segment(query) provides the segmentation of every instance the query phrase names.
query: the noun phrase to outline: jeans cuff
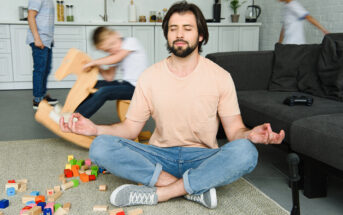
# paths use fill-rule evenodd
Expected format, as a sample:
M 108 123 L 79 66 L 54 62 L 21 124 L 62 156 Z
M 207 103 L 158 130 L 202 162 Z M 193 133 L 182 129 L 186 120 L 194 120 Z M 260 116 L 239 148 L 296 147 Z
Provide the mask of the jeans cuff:
M 34 97 L 34 101 L 39 103 L 40 102 L 42 101 L 44 97 Z
M 159 176 L 162 170 L 162 165 L 158 163 L 157 163 L 152 177 L 148 186 L 151 187 L 153 187 L 157 182 Z
M 190 170 L 189 168 L 183 175 L 183 177 L 184 187 L 187 193 L 189 194 L 193 194 L 194 192 L 190 186 L 188 174 Z

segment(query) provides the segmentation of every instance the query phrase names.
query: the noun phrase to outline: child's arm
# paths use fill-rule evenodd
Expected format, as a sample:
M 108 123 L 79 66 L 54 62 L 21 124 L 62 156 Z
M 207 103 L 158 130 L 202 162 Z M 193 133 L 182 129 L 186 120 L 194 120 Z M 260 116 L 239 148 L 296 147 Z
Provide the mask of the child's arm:
M 284 38 L 284 28 L 283 25 L 280 33 L 279 42 L 280 43 L 282 43 Z
M 328 34 L 329 32 L 328 33 L 327 29 L 324 28 L 316 19 L 309 15 L 308 14 L 305 18 L 312 24 L 322 31 L 324 34 Z
M 90 67 L 102 65 L 109 65 L 118 63 L 124 59 L 124 58 L 128 56 L 131 51 L 127 50 L 121 49 L 116 54 L 94 60 L 90 62 L 85 65 L 84 64 L 84 69 L 86 69 Z

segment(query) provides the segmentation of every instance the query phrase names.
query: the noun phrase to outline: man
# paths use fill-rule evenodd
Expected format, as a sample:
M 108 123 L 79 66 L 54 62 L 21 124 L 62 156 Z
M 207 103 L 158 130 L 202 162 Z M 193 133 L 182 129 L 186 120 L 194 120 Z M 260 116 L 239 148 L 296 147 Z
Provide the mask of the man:
M 54 31 L 54 13 L 54 4 L 53 0 L 29 0 L 28 7 L 28 18 L 29 28 L 27 36 L 26 43 L 30 45 L 32 49 L 33 63 L 33 97 L 34 95 L 33 104 L 33 109 L 37 109 L 39 104 L 43 99 L 47 100 L 49 104 L 53 105 L 58 103 L 57 99 L 51 98 L 47 93 L 47 81 L 49 74 L 51 70 L 52 56 L 53 39 Z
M 305 19 L 316 27 L 320 30 L 325 34 L 329 33 L 316 19 L 309 15 L 309 13 L 298 1 L 294 0 L 278 0 L 285 3 L 282 13 L 283 13 L 282 22 L 283 25 L 280 34 L 279 43 L 288 44 L 306 44 L 303 22 Z
M 143 184 L 143 186 L 131 185 L 123 185 L 114 190 L 110 198 L 111 203 L 117 206 L 126 206 L 144 204 L 155 204 L 180 196 L 199 203 L 209 208 L 217 207 L 216 187 L 228 184 L 238 179 L 243 175 L 252 171 L 257 163 L 257 151 L 252 143 L 281 143 L 284 137 L 284 130 L 278 134 L 273 132 L 269 124 L 258 126 L 251 130 L 247 129 L 242 122 L 238 105 L 234 86 L 230 74 L 209 60 L 199 56 L 202 44 L 208 42 L 208 32 L 205 19 L 197 5 L 180 2 L 174 4 L 167 13 L 162 25 L 171 56 L 144 71 L 138 81 L 125 121 L 121 123 L 109 126 L 95 125 L 89 120 L 78 114 L 73 114 L 68 123 L 64 123 L 61 117 L 60 126 L 63 131 L 87 135 L 97 135 L 90 148 L 90 157 L 94 162 L 108 170 L 115 175 Z M 136 138 L 151 114 L 156 123 L 156 128 L 147 146 L 128 140 Z M 222 122 L 227 136 L 230 142 L 219 148 L 216 141 L 216 134 L 218 129 L 219 117 Z

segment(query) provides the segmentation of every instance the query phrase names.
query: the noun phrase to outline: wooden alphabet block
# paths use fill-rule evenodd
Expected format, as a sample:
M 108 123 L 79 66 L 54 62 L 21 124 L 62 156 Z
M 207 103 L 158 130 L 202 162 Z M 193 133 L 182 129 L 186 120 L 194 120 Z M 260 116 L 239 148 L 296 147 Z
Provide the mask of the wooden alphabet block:
M 68 155 L 68 162 L 73 159 L 74 159 L 74 156 L 72 155 Z
M 69 203 L 65 203 L 63 206 L 63 209 L 67 211 L 68 212 L 69 211 L 71 207 L 71 203 L 67 202 Z
M 64 209 L 61 207 L 60 207 L 55 211 L 54 215 L 65 215 L 69 213 Z
M 13 187 L 16 191 L 19 189 L 19 184 L 17 183 L 7 183 L 5 186 L 5 191 L 9 188 Z
M 100 191 L 106 191 L 107 189 L 107 185 L 100 185 L 99 188 Z
M 30 201 L 35 201 L 35 196 L 28 195 L 24 195 L 23 197 L 22 195 L 22 203 L 25 204 Z
M 107 211 L 108 210 L 108 206 L 106 205 L 96 205 L 93 207 L 93 211 Z
M 54 192 L 58 192 L 61 191 L 61 186 L 57 185 L 58 186 L 54 186 Z
M 123 209 L 121 208 L 116 208 L 118 209 L 113 209 L 109 211 L 109 215 L 117 215 L 117 213 L 122 212 L 123 212 Z
M 60 199 L 60 197 L 62 194 L 62 192 L 60 191 L 53 194 L 53 195 L 48 197 L 48 202 L 55 202 L 59 197 Z
M 143 214 L 143 210 L 140 208 L 136 208 L 138 209 L 135 209 L 128 211 L 128 215 L 139 215 Z

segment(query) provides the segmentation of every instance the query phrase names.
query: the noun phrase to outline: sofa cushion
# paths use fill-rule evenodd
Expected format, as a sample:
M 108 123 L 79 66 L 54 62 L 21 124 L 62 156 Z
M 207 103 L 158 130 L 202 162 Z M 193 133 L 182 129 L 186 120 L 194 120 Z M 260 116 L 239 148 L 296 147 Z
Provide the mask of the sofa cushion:
M 314 102 L 310 107 L 302 105 L 294 106 L 288 106 L 282 103 L 286 97 L 294 95 L 299 96 L 301 95 L 312 96 L 307 94 L 296 92 L 273 92 L 264 90 L 266 91 L 238 91 L 237 94 L 242 117 L 244 122 L 249 128 L 267 122 L 271 123 L 272 128 L 277 132 L 282 129 L 284 129 L 286 133 L 285 141 L 289 142 L 290 133 L 289 133 L 292 122 L 300 119 L 318 115 L 336 113 L 342 112 L 343 108 L 343 103 L 319 97 L 313 96 Z
M 293 150 L 325 163 L 334 167 L 338 169 L 343 170 L 343 113 L 336 113 L 338 114 L 323 115 L 315 116 L 301 119 L 294 122 L 291 127 L 291 131 L 292 135 L 290 138 L 290 145 Z
M 329 98 L 338 100 L 343 101 L 343 34 L 329 34 L 324 37 L 322 44 L 323 48 L 322 48 L 318 62 L 319 69 L 318 73 L 326 96 Z
M 269 86 L 269 90 L 274 91 L 284 91 L 289 92 L 298 91 L 297 79 L 298 73 L 298 69 L 302 62 L 305 56 L 313 55 L 313 57 L 317 57 L 315 51 L 319 51 L 318 47 L 321 45 L 315 44 L 307 45 L 309 44 L 301 45 L 297 45 L 289 44 L 285 45 L 278 43 L 275 46 L 275 61 L 272 75 L 271 80 Z M 305 70 L 310 70 L 310 68 Z

